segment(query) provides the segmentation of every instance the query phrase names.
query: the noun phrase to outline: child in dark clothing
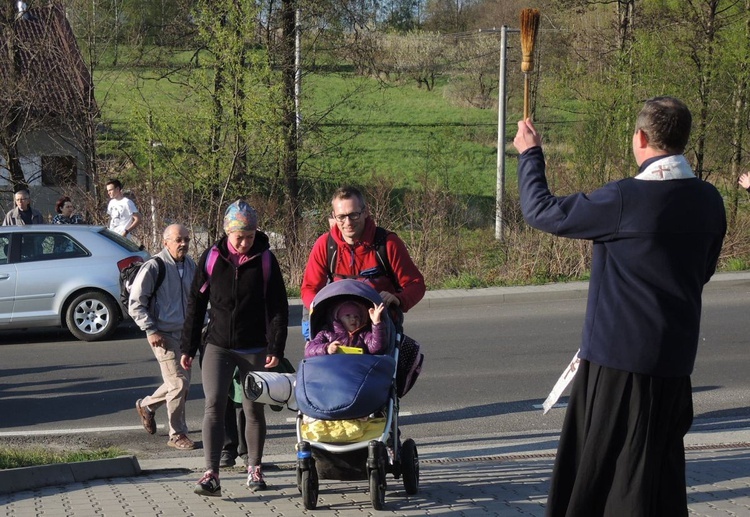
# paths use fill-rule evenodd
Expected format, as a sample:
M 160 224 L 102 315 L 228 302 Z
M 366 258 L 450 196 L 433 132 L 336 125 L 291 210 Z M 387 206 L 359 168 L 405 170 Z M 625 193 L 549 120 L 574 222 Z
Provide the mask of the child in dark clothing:
M 360 302 L 350 300 L 343 302 L 335 308 L 330 326 L 320 331 L 305 347 L 305 357 L 332 354 L 337 353 L 339 346 L 357 347 L 363 349 L 364 353 L 375 354 L 381 354 L 385 352 L 386 343 L 385 326 L 381 324 L 381 316 L 384 309 L 383 303 L 368 309 Z M 368 311 L 371 322 L 371 326 L 367 323 Z

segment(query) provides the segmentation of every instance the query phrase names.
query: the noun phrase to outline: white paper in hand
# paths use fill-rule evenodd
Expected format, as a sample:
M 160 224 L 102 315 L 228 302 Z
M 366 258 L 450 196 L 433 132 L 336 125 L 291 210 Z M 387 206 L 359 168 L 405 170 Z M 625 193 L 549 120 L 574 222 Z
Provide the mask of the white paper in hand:
M 552 408 L 559 398 L 562 393 L 574 377 L 577 371 L 580 360 L 578 355 L 581 350 L 578 350 L 569 364 L 561 375 L 543 404 L 543 414 L 545 414 Z

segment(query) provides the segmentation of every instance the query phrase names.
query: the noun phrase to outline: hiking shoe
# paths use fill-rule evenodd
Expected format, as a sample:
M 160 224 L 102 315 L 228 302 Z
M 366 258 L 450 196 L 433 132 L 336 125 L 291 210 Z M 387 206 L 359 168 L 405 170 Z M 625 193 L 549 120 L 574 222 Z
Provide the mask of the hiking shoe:
M 169 446 L 179 450 L 191 450 L 195 449 L 195 444 L 187 436 L 183 434 L 178 434 L 180 435 L 175 435 L 170 438 L 167 444 Z
M 218 475 L 209 469 L 194 487 L 194 492 L 198 495 L 220 497 L 221 495 L 221 488 L 219 482 Z
M 227 451 L 222 451 L 219 466 L 221 468 L 234 466 L 236 462 L 234 457 Z
M 248 467 L 248 472 L 247 485 L 252 491 L 256 491 L 265 490 L 267 486 L 264 480 L 260 465 L 256 466 Z
M 155 434 L 156 432 L 155 413 L 150 411 L 146 408 L 141 406 L 141 399 L 137 399 L 135 406 L 137 411 L 141 419 L 142 424 L 145 430 L 150 434 Z

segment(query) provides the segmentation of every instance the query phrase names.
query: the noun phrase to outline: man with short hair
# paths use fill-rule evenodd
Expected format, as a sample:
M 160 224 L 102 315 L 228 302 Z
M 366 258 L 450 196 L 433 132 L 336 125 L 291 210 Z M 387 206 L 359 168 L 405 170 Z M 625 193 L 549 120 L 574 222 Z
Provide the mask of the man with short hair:
M 301 295 L 304 306 L 308 309 L 314 297 L 329 282 L 328 249 L 329 233 L 336 244 L 336 260 L 331 274 L 334 281 L 344 278 L 353 278 L 365 281 L 380 293 L 386 305 L 395 305 L 405 313 L 422 299 L 426 290 L 423 276 L 411 259 L 405 244 L 395 233 L 386 232 L 385 249 L 395 279 L 392 279 L 377 257 L 376 225 L 370 215 L 361 192 L 354 187 L 348 186 L 338 189 L 332 197 L 331 230 L 317 239 L 309 256 L 301 287 Z
M 106 190 L 110 200 L 107 207 L 107 212 L 110 218 L 109 229 L 125 237 L 132 239 L 131 233 L 140 225 L 142 218 L 134 202 L 123 194 L 122 189 L 122 183 L 116 179 L 107 181 Z
M 687 517 L 684 438 L 693 420 L 691 377 L 698 347 L 702 289 L 715 271 L 726 229 L 726 217 L 722 196 L 714 186 L 696 177 L 683 154 L 690 135 L 692 117 L 685 103 L 669 96 L 647 100 L 637 117 L 631 147 L 640 172 L 636 176 L 609 183 L 588 194 L 580 193 L 559 197 L 552 195 L 547 185 L 541 139 L 529 118 L 519 121 L 514 144 L 519 153 L 518 180 L 522 212 L 529 225 L 555 235 L 594 241 L 583 338 L 550 485 L 546 515 L 552 517 L 623 515 L 630 517 Z
M 30 198 L 30 193 L 28 189 L 22 188 L 15 192 L 14 197 L 15 207 L 7 212 L 2 226 L 37 224 L 43 224 L 44 220 L 41 212 L 31 207 Z
M 188 229 L 180 224 L 172 224 L 165 229 L 163 236 L 164 249 L 143 265 L 134 279 L 129 298 L 129 314 L 140 329 L 146 332 L 148 342 L 159 363 L 163 381 L 153 394 L 137 401 L 136 408 L 144 428 L 151 434 L 156 433 L 155 410 L 166 403 L 170 437 L 168 445 L 179 450 L 194 450 L 194 444 L 187 436 L 188 430 L 185 417 L 185 405 L 190 383 L 190 371 L 181 366 L 180 341 L 186 314 L 188 296 L 195 271 L 195 262 L 187 255 L 190 239 Z

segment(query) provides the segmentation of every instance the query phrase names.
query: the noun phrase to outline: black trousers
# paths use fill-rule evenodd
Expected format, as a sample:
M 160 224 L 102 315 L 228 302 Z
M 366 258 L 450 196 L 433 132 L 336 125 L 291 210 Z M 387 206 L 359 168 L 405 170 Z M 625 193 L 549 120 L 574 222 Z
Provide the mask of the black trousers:
M 219 473 L 219 464 L 224 442 L 225 423 L 228 395 L 235 368 L 239 368 L 242 375 L 264 368 L 266 353 L 245 354 L 208 344 L 204 348 L 202 362 L 202 381 L 205 399 L 202 432 L 206 469 Z M 243 399 L 243 411 L 246 419 L 245 436 L 248 449 L 248 466 L 260 465 L 263 453 L 267 429 L 265 415 L 265 405 Z
M 690 377 L 660 378 L 602 367 L 582 360 L 573 383 L 552 476 L 546 512 L 547 517 L 679 517 L 688 516 L 685 475 L 684 436 L 691 426 L 693 415 Z

